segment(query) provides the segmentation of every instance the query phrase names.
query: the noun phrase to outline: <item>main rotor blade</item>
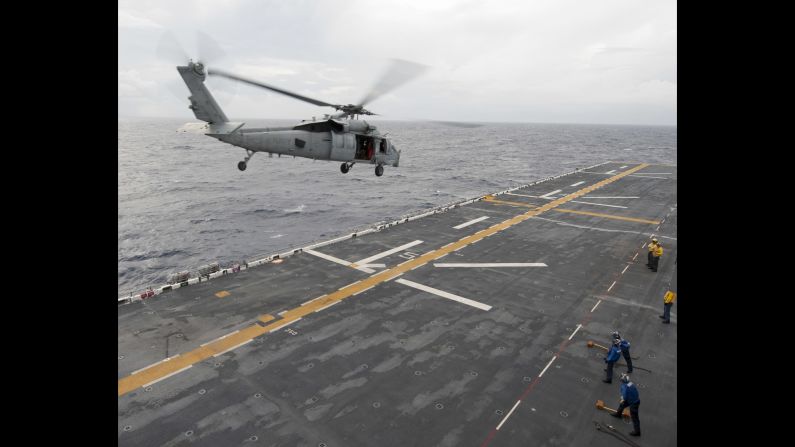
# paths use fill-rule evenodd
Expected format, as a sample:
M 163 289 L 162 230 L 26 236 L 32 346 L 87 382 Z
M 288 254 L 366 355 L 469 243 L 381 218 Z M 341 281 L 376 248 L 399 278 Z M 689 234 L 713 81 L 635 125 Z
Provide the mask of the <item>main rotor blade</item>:
M 429 67 L 425 65 L 399 59 L 392 59 L 392 64 L 385 72 L 376 84 L 372 87 L 370 91 L 358 104 L 363 106 L 377 98 L 393 90 L 402 85 L 426 71 Z
M 339 106 L 304 96 L 282 89 L 236 75 L 215 69 L 210 69 L 208 72 L 209 75 L 219 76 L 238 81 L 277 92 L 318 106 L 326 106 L 338 108 Z
M 189 56 L 172 32 L 167 31 L 160 38 L 156 51 L 156 55 L 161 59 L 172 64 L 186 64 L 189 60 Z
M 197 30 L 196 34 L 196 38 L 199 61 L 207 65 L 217 64 L 221 60 L 225 58 L 226 54 L 219 44 L 212 38 L 203 32 Z

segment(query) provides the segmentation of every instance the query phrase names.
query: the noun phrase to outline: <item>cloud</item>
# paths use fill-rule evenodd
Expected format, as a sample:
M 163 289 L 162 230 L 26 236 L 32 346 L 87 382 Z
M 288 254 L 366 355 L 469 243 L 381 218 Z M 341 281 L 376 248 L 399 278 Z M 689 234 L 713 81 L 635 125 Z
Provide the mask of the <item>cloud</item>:
M 118 24 L 119 28 L 144 29 L 162 29 L 163 27 L 154 21 L 147 18 L 138 16 L 129 11 L 123 10 L 118 10 Z
M 271 0 L 189 1 L 121 0 L 119 12 L 119 72 L 134 70 L 140 82 L 120 81 L 119 95 L 147 97 L 152 111 L 160 101 L 164 112 L 185 116 L 185 99 L 175 108 L 162 95 L 164 81 L 180 80 L 172 65 L 160 66 L 154 61 L 155 48 L 164 31 L 173 31 L 194 58 L 193 32 L 200 29 L 215 38 L 228 55 L 219 68 L 331 103 L 358 102 L 378 78 L 391 57 L 431 65 L 427 74 L 374 101 L 371 110 L 391 120 L 418 117 L 443 120 L 519 121 L 544 120 L 544 109 L 556 120 L 566 121 L 566 110 L 576 110 L 569 120 L 593 122 L 631 118 L 633 107 L 638 116 L 656 117 L 668 124 L 676 123 L 676 8 L 676 0 L 606 0 L 598 3 L 575 0 L 542 1 L 424 0 L 380 0 L 375 8 L 369 0 L 348 0 L 344 2 Z M 229 105 L 222 104 L 229 117 L 298 118 L 324 113 L 328 110 L 241 84 Z M 212 79 L 207 83 L 212 91 L 230 89 Z M 119 102 L 119 113 L 134 113 L 126 109 L 132 101 Z

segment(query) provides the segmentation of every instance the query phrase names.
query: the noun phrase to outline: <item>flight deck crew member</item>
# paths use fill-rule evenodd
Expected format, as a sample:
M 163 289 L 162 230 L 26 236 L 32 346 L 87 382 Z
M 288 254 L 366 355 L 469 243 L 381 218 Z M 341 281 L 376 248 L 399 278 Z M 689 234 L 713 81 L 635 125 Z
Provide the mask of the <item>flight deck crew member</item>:
M 617 418 L 621 418 L 623 410 L 629 405 L 634 430 L 628 434 L 632 436 L 640 436 L 639 407 L 640 402 L 639 397 L 639 393 L 635 384 L 630 381 L 630 377 L 626 374 L 622 374 L 621 379 L 621 400 L 617 410 L 612 416 Z
M 670 324 L 670 310 L 674 302 L 677 294 L 671 291 L 668 291 L 664 296 L 664 314 L 658 317 L 663 319 L 662 323 L 666 324 Z
M 621 351 L 619 345 L 621 340 L 617 339 L 613 339 L 613 344 L 606 356 L 605 359 L 607 366 L 605 370 L 607 373 L 607 377 L 602 382 L 608 383 L 612 383 L 613 369 L 615 363 L 621 356 Z
M 652 253 L 652 262 L 651 271 L 656 272 L 658 268 L 659 262 L 659 260 L 663 253 L 663 249 L 661 245 L 659 243 L 655 245 L 655 249 Z
M 614 340 L 616 339 L 620 340 L 619 344 L 619 348 L 627 364 L 627 374 L 633 373 L 632 360 L 629 350 L 631 344 L 626 340 L 622 338 L 618 331 L 614 331 L 612 335 Z
M 658 242 L 657 238 L 653 238 L 651 243 L 649 243 L 648 248 L 647 263 L 647 267 L 651 269 L 652 267 L 652 260 L 654 249 L 655 249 Z

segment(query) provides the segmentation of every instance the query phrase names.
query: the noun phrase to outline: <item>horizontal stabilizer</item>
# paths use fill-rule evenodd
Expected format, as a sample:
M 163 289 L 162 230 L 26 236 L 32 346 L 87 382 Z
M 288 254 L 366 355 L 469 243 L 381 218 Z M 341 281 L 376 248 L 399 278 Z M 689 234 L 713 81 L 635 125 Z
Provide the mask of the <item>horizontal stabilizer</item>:
M 194 122 L 192 123 L 187 123 L 178 129 L 178 132 L 199 133 L 210 135 L 225 135 L 230 134 L 236 131 L 246 123 L 240 122 L 227 122 L 214 124 L 206 123 L 198 123 Z

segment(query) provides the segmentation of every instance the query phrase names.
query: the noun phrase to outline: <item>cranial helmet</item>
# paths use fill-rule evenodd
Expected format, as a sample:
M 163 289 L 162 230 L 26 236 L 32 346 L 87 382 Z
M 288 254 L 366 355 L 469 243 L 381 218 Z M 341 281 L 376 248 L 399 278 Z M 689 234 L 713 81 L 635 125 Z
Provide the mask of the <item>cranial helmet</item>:
M 620 334 L 617 330 L 613 332 L 612 331 L 612 335 L 613 339 L 619 339 L 621 338 Z
M 623 373 L 620 378 L 621 382 L 626 383 L 627 383 L 630 381 L 630 377 L 628 374 L 624 373 Z

